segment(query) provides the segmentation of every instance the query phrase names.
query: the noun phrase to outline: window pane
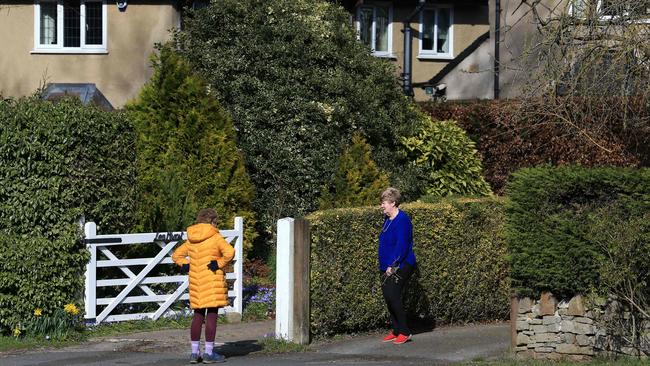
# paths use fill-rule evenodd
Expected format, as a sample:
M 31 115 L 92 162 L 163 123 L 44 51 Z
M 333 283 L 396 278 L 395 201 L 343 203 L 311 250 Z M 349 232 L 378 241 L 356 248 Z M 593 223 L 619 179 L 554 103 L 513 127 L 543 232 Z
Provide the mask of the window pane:
M 421 33 L 422 41 L 422 50 L 434 51 L 435 23 L 435 10 L 423 10 L 423 14 L 422 35 Z
M 389 11 L 387 7 L 376 7 L 376 40 L 375 51 L 389 51 L 388 37 L 389 15 Z
M 102 2 L 86 2 L 85 6 L 86 24 L 86 39 L 85 44 L 90 45 L 100 45 L 103 43 L 102 30 L 103 25 L 102 16 Z
M 64 0 L 63 7 L 64 5 L 64 47 L 80 47 L 80 4 L 79 0 Z
M 368 46 L 371 46 L 372 36 L 372 16 L 373 12 L 372 8 L 363 7 L 365 8 L 361 8 L 359 15 L 359 21 L 360 25 L 359 36 L 361 41 Z
M 437 48 L 436 52 L 441 53 L 449 53 L 450 39 L 449 35 L 450 25 L 450 9 L 438 9 L 438 21 L 437 44 Z
M 57 44 L 57 2 L 40 2 L 40 44 L 45 45 L 53 45 Z

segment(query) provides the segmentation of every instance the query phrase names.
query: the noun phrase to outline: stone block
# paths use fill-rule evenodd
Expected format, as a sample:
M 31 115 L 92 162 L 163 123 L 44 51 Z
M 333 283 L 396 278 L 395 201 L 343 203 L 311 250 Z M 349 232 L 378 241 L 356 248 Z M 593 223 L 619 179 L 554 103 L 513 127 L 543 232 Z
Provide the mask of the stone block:
M 593 325 L 589 324 L 578 323 L 574 323 L 574 333 L 578 334 L 589 335 L 594 335 L 595 333 L 595 328 Z
M 562 318 L 560 316 L 556 316 L 555 315 L 551 316 L 543 316 L 542 320 L 542 324 L 547 325 L 558 324 L 561 322 Z
M 526 345 L 530 343 L 530 337 L 522 333 L 518 333 L 516 339 L 516 344 L 517 346 Z
M 594 353 L 592 347 L 581 347 L 575 344 L 558 344 L 556 348 L 556 352 L 563 354 L 584 355 L 592 356 Z
M 543 292 L 540 298 L 539 311 L 540 315 L 554 315 L 557 309 L 557 301 L 553 295 L 549 292 Z
M 543 324 L 543 320 L 538 318 L 533 318 L 535 319 L 531 319 L 528 321 L 530 325 L 541 325 Z
M 575 344 L 576 342 L 576 335 L 571 333 L 563 333 L 560 337 L 560 338 L 563 343 L 570 344 Z
M 531 340 L 533 340 L 537 343 L 549 343 L 558 342 L 559 340 L 559 336 L 555 333 L 543 333 L 539 334 L 535 334 L 535 336 L 531 337 Z
M 562 332 L 575 333 L 575 324 L 573 321 L 567 320 L 563 320 L 560 325 L 560 329 Z
M 588 336 L 579 334 L 580 335 L 576 335 L 576 343 L 580 346 L 589 346 L 593 345 L 593 337 Z
M 524 321 L 518 320 L 516 323 L 516 327 L 517 331 L 522 331 L 531 329 L 528 321 Z
M 535 304 L 532 308 L 531 313 L 532 311 L 533 317 L 539 317 L 541 316 L 540 305 L 541 304 Z
M 586 310 L 583 297 L 580 295 L 575 295 L 569 302 L 567 312 L 568 315 L 579 316 L 584 316 L 586 311 Z
M 523 333 L 525 335 L 530 336 L 535 334 L 535 332 L 531 330 L 528 330 L 520 332 Z
M 531 299 L 527 297 L 519 299 L 518 313 L 526 313 L 531 311 L 533 304 L 532 299 Z
M 533 350 L 527 350 L 525 351 L 517 352 L 515 357 L 520 360 L 532 359 L 533 358 L 535 353 L 534 352 Z
M 576 317 L 575 316 L 574 321 L 578 323 L 588 324 L 592 324 L 594 323 L 593 319 L 586 317 Z

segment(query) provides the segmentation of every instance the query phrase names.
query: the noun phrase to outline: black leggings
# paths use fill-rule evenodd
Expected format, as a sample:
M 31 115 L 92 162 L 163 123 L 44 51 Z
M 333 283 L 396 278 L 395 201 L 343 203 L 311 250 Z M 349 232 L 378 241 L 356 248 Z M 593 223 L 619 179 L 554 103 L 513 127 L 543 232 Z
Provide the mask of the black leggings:
M 381 276 L 382 286 L 381 286 L 383 295 L 389 311 L 392 328 L 395 335 L 401 334 L 408 335 L 412 334 L 407 324 L 407 318 L 402 299 L 402 293 L 415 268 L 408 263 L 404 263 L 400 269 L 398 269 L 396 273 L 390 276 L 386 276 L 385 271 Z

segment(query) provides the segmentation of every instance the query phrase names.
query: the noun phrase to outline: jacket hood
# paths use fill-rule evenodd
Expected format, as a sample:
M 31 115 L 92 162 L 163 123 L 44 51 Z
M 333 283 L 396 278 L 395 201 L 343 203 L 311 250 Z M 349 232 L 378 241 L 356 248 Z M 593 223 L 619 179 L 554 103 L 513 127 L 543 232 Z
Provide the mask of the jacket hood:
M 191 226 L 187 230 L 187 234 L 188 240 L 192 243 L 199 243 L 213 236 L 219 232 L 215 227 L 210 224 L 203 223 L 199 223 Z

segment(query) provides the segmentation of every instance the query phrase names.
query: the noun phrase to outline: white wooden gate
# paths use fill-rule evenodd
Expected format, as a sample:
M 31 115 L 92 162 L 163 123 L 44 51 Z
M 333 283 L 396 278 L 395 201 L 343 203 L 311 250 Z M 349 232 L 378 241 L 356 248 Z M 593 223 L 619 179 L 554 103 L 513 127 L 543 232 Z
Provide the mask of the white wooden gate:
M 90 251 L 91 258 L 86 267 L 85 280 L 85 318 L 87 323 L 115 322 L 119 321 L 145 319 L 157 319 L 164 314 L 173 312 L 169 308 L 175 301 L 188 299 L 188 276 L 184 275 L 148 277 L 155 265 L 172 264 L 171 253 L 178 242 L 186 239 L 186 232 L 173 232 L 103 235 L 97 235 L 95 222 L 88 222 L 84 226 L 86 248 Z M 233 305 L 220 309 L 220 313 L 229 312 L 242 313 L 243 247 L 243 218 L 235 217 L 233 230 L 220 230 L 221 236 L 235 247 L 234 271 L 226 274 L 229 285 L 228 295 Z M 146 243 L 159 246 L 160 250 L 153 258 L 140 258 L 120 259 L 110 251 L 109 247 L 139 244 Z M 132 304 L 135 303 L 158 303 L 158 308 L 155 312 L 141 313 L 115 314 L 116 307 L 121 304 Z M 118 267 L 127 278 L 113 279 L 97 279 L 97 268 Z M 116 297 L 106 298 L 97 298 L 97 288 L 107 286 L 125 286 Z M 178 285 L 172 293 L 160 294 L 151 289 L 148 284 L 177 283 Z M 128 296 L 137 286 L 146 295 L 136 296 Z M 145 266 L 137 274 L 131 271 L 130 266 Z M 97 314 L 100 306 L 104 308 Z

